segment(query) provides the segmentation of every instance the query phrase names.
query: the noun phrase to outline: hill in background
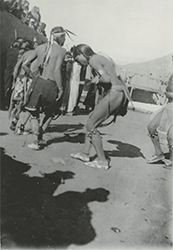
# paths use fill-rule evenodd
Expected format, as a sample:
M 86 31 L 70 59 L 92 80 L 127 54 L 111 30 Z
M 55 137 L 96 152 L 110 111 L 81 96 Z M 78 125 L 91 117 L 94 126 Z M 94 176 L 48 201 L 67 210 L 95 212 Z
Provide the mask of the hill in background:
M 121 75 L 128 80 L 133 87 L 141 89 L 153 91 L 155 90 L 159 90 L 160 87 L 163 82 L 165 82 L 173 71 L 173 54 L 171 54 L 157 59 L 145 62 L 139 63 L 135 63 L 119 66 L 118 67 L 118 71 L 119 69 Z

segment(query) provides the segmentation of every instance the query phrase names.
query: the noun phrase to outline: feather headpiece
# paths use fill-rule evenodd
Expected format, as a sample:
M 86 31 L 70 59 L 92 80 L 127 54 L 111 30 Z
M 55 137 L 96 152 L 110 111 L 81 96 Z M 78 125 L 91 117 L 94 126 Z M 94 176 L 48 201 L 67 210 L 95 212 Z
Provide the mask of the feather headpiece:
M 61 34 L 67 34 L 68 37 L 72 40 L 71 36 L 69 35 L 71 34 L 76 36 L 77 35 L 72 32 L 68 30 L 63 28 L 64 27 L 58 26 L 56 27 L 55 27 L 51 30 L 51 34 L 58 34 L 56 35 Z

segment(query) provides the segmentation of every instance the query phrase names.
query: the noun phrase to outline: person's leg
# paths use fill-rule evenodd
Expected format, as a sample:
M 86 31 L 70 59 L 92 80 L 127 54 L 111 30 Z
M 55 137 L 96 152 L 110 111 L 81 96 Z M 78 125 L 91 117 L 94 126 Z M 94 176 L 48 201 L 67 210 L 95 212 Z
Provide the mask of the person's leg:
M 44 144 L 46 144 L 46 141 L 43 140 L 43 135 L 48 127 L 51 121 L 52 121 L 52 116 L 51 118 L 50 114 L 45 114 L 45 115 L 42 121 L 40 122 L 39 127 L 39 133 L 38 140 L 39 138 L 39 143 Z
M 92 146 L 91 141 L 91 140 L 88 136 L 87 132 L 86 131 L 85 138 L 85 144 L 82 152 L 84 155 L 88 155 L 89 157 L 91 146 Z
M 90 159 L 90 150 L 92 145 L 91 143 L 91 139 L 89 138 L 87 132 L 85 135 L 85 144 L 83 150 L 83 151 L 73 154 L 72 152 L 71 156 L 72 158 L 79 159 L 85 162 L 88 162 Z
M 15 131 L 17 123 L 18 123 L 18 117 L 16 116 L 17 110 L 17 106 L 16 108 L 17 104 L 18 106 L 17 101 L 14 100 L 14 89 L 11 95 L 10 103 L 8 111 L 8 116 L 10 120 L 12 118 L 10 125 L 10 129 L 14 131 Z
M 25 127 L 26 124 L 31 116 L 31 113 L 30 112 L 26 110 L 24 113 L 22 119 L 21 117 L 21 121 L 19 121 L 19 125 L 20 124 L 17 128 L 17 134 L 20 135 L 24 133 Z
M 173 124 L 168 131 L 167 138 L 169 150 L 169 160 L 165 160 L 165 166 L 163 167 L 172 168 L 173 164 Z
M 152 158 L 148 160 L 148 163 L 153 163 L 163 159 L 164 157 L 164 155 L 162 151 L 159 139 L 159 136 L 157 130 L 158 126 L 159 126 L 162 115 L 162 111 L 158 113 L 148 125 L 147 130 L 148 128 L 149 135 L 153 144 L 155 150 L 155 154 Z
M 85 158 L 86 156 L 89 157 L 90 150 L 92 145 L 94 146 L 98 159 L 98 163 L 102 165 L 103 166 L 108 166 L 108 163 L 104 153 L 102 142 L 102 140 L 99 132 L 97 129 L 98 126 L 111 115 L 119 108 L 124 98 L 124 93 L 122 92 L 115 92 L 111 91 L 113 92 L 108 93 L 99 103 L 94 110 L 90 115 L 86 125 L 86 132 L 84 148 L 82 152 L 83 153 L 72 154 L 70 155 L 74 158 L 79 159 L 84 161 L 88 161 L 88 157 L 87 160 L 81 159 L 81 156 Z M 88 164 L 90 163 L 85 163 Z
M 43 120 L 41 125 L 42 127 L 43 132 L 45 132 L 52 120 L 52 117 L 50 115 L 46 114 Z
M 11 95 L 10 103 L 8 111 L 8 118 L 10 119 L 14 108 L 15 106 L 14 93 L 14 89 Z
M 86 125 L 87 131 L 87 135 L 91 140 L 91 142 L 94 147 L 98 158 L 98 162 L 102 164 L 104 164 L 107 162 L 103 148 L 102 140 L 99 132 L 97 129 L 97 127 L 115 111 L 121 104 L 123 100 L 124 96 L 125 95 L 121 92 L 110 92 L 102 99 L 96 107 L 95 109 L 88 120 Z
M 34 138 L 34 142 L 28 145 L 29 148 L 36 150 L 40 149 L 39 140 L 39 111 L 37 110 L 33 112 L 31 112 L 31 122 L 32 130 Z

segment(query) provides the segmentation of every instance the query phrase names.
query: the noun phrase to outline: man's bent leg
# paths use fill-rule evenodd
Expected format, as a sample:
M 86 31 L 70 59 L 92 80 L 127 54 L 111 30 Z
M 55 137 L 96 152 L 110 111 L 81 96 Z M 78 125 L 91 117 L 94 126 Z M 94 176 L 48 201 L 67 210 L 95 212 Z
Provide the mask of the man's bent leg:
M 25 126 L 29 119 L 31 115 L 31 113 L 30 112 L 26 110 L 26 112 L 25 112 L 23 117 L 20 123 L 20 125 L 17 129 L 17 134 L 19 134 L 19 135 L 24 133 Z
M 151 139 L 152 142 L 155 150 L 155 155 L 150 159 L 146 161 L 149 163 L 156 163 L 156 162 L 164 160 L 164 158 L 165 158 L 163 153 L 162 150 L 159 139 L 159 137 L 157 129 L 160 123 L 161 118 L 162 114 L 163 113 L 158 113 L 154 118 L 148 125 L 148 130 L 149 134 L 148 134 Z
M 123 98 L 123 93 L 119 92 L 118 93 L 110 92 L 112 93 L 108 93 L 99 103 L 90 116 L 87 122 L 86 126 L 88 134 L 94 147 L 96 151 L 98 158 L 99 161 L 104 163 L 107 161 L 105 155 L 103 148 L 102 140 L 99 132 L 97 129 L 98 126 L 106 119 L 121 105 Z
M 40 144 L 44 144 L 45 145 L 47 144 L 46 141 L 43 140 L 43 135 L 48 127 L 51 121 L 52 121 L 52 117 L 50 115 L 46 114 L 45 115 L 42 121 L 39 126 L 39 132 L 38 139 Z
M 88 136 L 91 140 L 93 146 L 94 146 L 98 159 L 98 161 L 105 162 L 106 162 L 106 160 L 105 153 L 104 153 L 102 141 L 99 131 L 95 128 L 96 129 L 91 129 L 89 133 L 88 131 Z
M 157 159 L 158 156 L 158 160 L 163 157 L 163 154 L 159 139 L 159 134 L 158 136 L 157 128 L 159 125 L 161 119 L 162 113 L 160 113 L 156 115 L 153 120 L 149 123 L 148 128 L 149 135 L 153 144 L 155 151 L 155 155 Z M 150 160 L 147 162 L 152 163 Z M 152 162 L 152 159 L 151 160 Z
M 85 138 L 85 142 L 84 147 L 82 152 L 84 155 L 88 155 L 89 157 L 91 146 L 92 146 L 91 143 L 91 138 L 89 137 L 87 132 L 86 131 Z
M 173 125 L 172 125 L 168 132 L 167 138 L 168 142 L 169 152 L 169 158 L 170 164 L 173 164 Z
M 31 112 L 31 122 L 32 130 L 34 137 L 34 141 L 33 143 L 28 145 L 29 148 L 36 150 L 40 149 L 39 140 L 39 112 L 37 111 L 33 112 Z

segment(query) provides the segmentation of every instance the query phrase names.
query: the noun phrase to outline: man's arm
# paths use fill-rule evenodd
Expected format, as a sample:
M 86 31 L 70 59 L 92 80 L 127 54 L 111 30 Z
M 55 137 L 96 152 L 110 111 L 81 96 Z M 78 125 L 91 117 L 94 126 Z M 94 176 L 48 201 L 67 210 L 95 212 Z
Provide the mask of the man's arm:
M 91 67 L 98 73 L 99 77 L 99 82 L 107 83 L 109 82 L 113 84 L 111 85 L 115 85 L 116 81 L 118 80 L 116 75 L 115 66 L 110 62 L 106 59 L 102 57 L 102 59 L 98 58 L 94 58 L 96 59 L 92 61 Z
M 16 80 L 17 76 L 19 72 L 19 70 L 23 62 L 23 60 L 24 56 L 22 56 L 16 64 L 14 68 L 13 75 L 14 80 Z
M 61 70 L 62 64 L 64 60 L 66 54 L 66 50 L 63 48 L 62 48 L 57 58 L 57 59 L 54 71 L 54 78 L 56 83 L 58 87 L 59 92 L 58 93 L 58 98 L 56 99 L 60 99 L 60 96 L 61 98 L 63 92 L 62 83 Z
M 27 65 L 31 63 L 30 62 L 34 61 L 37 57 L 37 49 L 36 49 L 32 51 L 31 51 L 30 55 L 28 57 L 23 63 L 23 65 Z
M 36 49 L 34 50 L 33 50 L 26 60 L 23 62 L 22 66 L 26 73 L 29 75 L 31 74 L 30 65 L 30 63 L 34 61 L 37 57 L 37 53 Z

